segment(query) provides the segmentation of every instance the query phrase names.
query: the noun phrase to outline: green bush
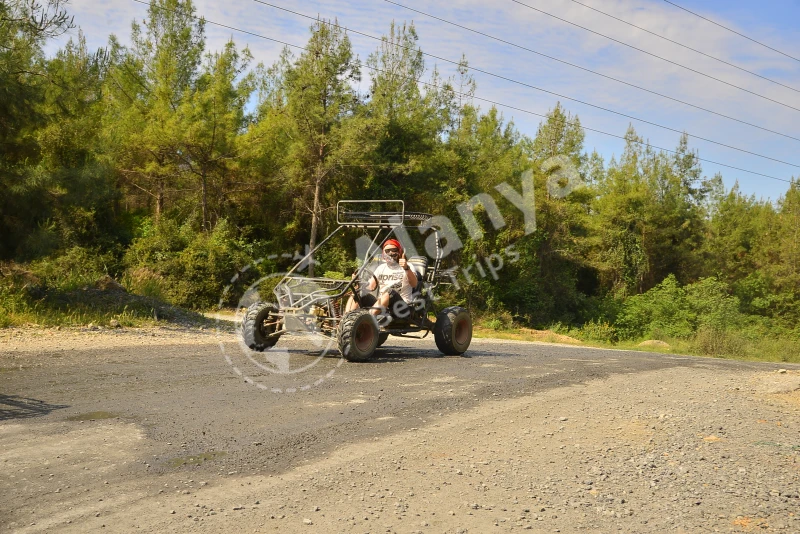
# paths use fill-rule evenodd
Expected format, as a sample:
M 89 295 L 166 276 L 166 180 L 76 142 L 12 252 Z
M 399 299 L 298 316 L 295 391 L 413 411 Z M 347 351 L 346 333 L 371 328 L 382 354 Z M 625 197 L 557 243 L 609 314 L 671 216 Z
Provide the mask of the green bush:
M 767 337 L 754 344 L 750 355 L 755 359 L 770 361 L 778 361 L 790 363 L 800 363 L 800 339 L 788 337 Z
M 662 283 L 643 294 L 630 297 L 623 304 L 617 319 L 617 327 L 622 338 L 633 339 L 644 337 L 653 338 L 666 338 L 691 339 L 703 328 L 707 333 L 702 336 L 713 336 L 732 330 L 739 330 L 744 326 L 746 318 L 739 310 L 739 298 L 730 295 L 726 284 L 715 278 L 704 278 L 695 283 L 681 287 L 673 275 L 669 275 Z
M 711 356 L 724 356 L 733 357 L 742 356 L 746 353 L 748 345 L 748 341 L 742 336 L 729 329 L 716 328 L 712 326 L 704 325 L 698 331 L 691 344 L 695 351 L 701 354 Z
M 19 280 L 17 276 L 9 275 L 5 272 L 0 279 L 0 328 L 10 326 L 16 323 L 15 318 L 16 315 L 27 310 L 29 306 L 24 291 L 24 281 Z
M 695 283 L 685 286 L 687 305 L 696 319 L 696 329 L 709 328 L 719 331 L 724 331 L 732 329 L 738 329 L 743 325 L 744 317 L 739 309 L 740 305 L 738 298 L 729 294 L 727 285 L 716 278 L 704 278 Z
M 135 239 L 125 256 L 125 262 L 128 268 L 126 280 L 133 291 L 144 295 L 164 297 L 173 304 L 190 309 L 209 309 L 217 305 L 225 287 L 239 270 L 250 263 L 250 258 L 226 221 L 221 220 L 211 233 L 197 233 L 188 224 L 180 227 L 172 221 L 165 221 L 157 225 L 148 222 L 142 227 L 141 237 Z
M 774 311 L 778 301 L 778 297 L 772 291 L 770 281 L 761 272 L 757 271 L 738 281 L 733 284 L 733 293 L 740 301 L 741 311 L 748 314 L 768 316 Z
M 69 249 L 58 255 L 32 262 L 29 266 L 29 270 L 43 288 L 67 291 L 90 286 L 100 278 L 114 272 L 117 262 L 112 254 L 76 246 Z
M 502 330 L 503 328 L 503 322 L 497 318 L 493 318 L 493 319 L 486 321 L 484 324 L 485 327 L 492 330 Z
M 686 290 L 680 287 L 674 275 L 669 275 L 662 283 L 643 294 L 633 296 L 625 300 L 617 319 L 617 328 L 621 338 L 632 339 L 643 337 L 665 337 L 688 338 L 694 335 L 696 316 L 691 310 L 686 298 Z
M 169 290 L 166 279 L 157 273 L 145 267 L 139 267 L 126 273 L 122 283 L 128 291 L 140 295 L 166 301 Z
M 589 341 L 594 341 L 604 343 L 615 343 L 618 341 L 619 337 L 617 330 L 614 326 L 606 322 L 591 320 L 583 325 L 577 335 L 582 339 Z
M 0 264 L 0 327 L 31 324 L 43 325 L 78 326 L 89 324 L 107 325 L 113 320 L 123 326 L 137 326 L 163 320 L 194 323 L 203 321 L 202 317 L 165 304 L 158 299 L 130 294 L 110 276 L 104 274 L 94 277 L 96 269 L 88 264 L 82 269 L 64 270 L 60 279 L 55 266 L 68 267 L 78 259 L 91 260 L 79 251 L 73 251 L 68 254 L 45 260 L 37 264 L 39 276 L 28 267 L 15 264 Z
M 493 311 L 486 312 L 481 315 L 481 324 L 486 328 L 498 331 L 512 328 L 514 325 L 513 317 L 510 313 L 504 310 L 499 310 Z

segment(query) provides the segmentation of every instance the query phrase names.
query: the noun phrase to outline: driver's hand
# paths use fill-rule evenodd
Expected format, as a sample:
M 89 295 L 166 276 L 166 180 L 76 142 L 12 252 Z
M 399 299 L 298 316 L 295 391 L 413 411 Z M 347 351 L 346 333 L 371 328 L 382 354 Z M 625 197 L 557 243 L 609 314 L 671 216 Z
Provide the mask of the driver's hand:
M 406 260 L 404 253 L 402 257 L 398 259 L 398 263 L 400 267 L 404 269 L 406 268 L 408 264 L 407 259 Z

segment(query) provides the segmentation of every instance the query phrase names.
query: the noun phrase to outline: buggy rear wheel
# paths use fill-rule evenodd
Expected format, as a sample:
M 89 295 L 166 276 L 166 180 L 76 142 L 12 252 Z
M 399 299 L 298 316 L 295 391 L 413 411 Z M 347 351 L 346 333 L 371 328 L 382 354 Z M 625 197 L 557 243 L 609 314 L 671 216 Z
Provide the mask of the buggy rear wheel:
M 436 322 L 434 326 L 434 336 L 437 347 L 443 353 L 447 355 L 461 355 L 467 350 L 471 342 L 472 334 L 472 321 L 469 311 L 461 307 L 455 306 L 444 309 L 438 314 Z
M 279 329 L 279 323 L 278 308 L 274 304 L 268 303 L 255 303 L 248 308 L 245 314 L 242 324 L 242 334 L 243 340 L 246 346 L 253 350 L 259 351 L 263 351 L 273 346 L 277 343 L 279 336 L 269 336 Z
M 379 331 L 376 319 L 367 309 L 357 309 L 346 314 L 341 321 L 338 332 L 338 347 L 343 357 L 348 361 L 361 362 L 369 360 L 378 346 L 379 338 Z

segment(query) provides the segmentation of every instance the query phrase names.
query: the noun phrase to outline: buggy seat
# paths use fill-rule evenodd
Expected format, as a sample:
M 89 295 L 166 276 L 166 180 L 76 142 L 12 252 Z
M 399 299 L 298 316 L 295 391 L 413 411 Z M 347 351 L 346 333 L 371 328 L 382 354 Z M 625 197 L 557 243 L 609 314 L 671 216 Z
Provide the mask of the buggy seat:
M 422 284 L 426 279 L 427 273 L 428 261 L 427 257 L 423 256 L 413 256 L 407 259 L 409 264 L 413 267 L 416 272 L 418 276 L 418 281 L 417 286 L 413 290 L 414 293 L 418 293 L 422 288 Z

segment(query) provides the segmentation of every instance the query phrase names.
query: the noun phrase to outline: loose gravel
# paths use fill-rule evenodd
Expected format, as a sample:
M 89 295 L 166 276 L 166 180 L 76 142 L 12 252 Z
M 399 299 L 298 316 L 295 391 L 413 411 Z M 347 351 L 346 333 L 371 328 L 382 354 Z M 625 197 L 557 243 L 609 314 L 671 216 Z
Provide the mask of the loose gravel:
M 360 424 L 388 429 L 372 437 L 362 437 L 316 453 L 303 463 L 272 474 L 269 465 L 256 474 L 206 469 L 188 462 L 153 474 L 149 467 L 166 444 L 157 442 L 145 419 L 29 419 L 0 421 L 0 530 L 15 532 L 83 532 L 98 529 L 108 532 L 379 532 L 470 533 L 525 531 L 540 532 L 800 532 L 800 370 L 687 358 L 685 364 L 646 371 L 620 372 L 570 385 L 527 391 L 511 398 L 473 388 L 476 402 L 457 410 L 428 411 L 464 387 L 454 375 L 437 375 L 451 360 L 423 359 L 413 364 L 432 371 L 398 387 L 430 395 L 415 427 L 401 424 L 402 412 L 377 412 Z M 326 428 L 327 414 L 343 412 L 345 383 L 317 393 L 316 404 L 294 408 L 285 417 L 308 416 L 303 431 L 310 436 Z M 76 343 L 147 344 L 149 355 L 156 344 L 187 343 L 209 332 L 158 332 L 155 338 L 144 331 L 129 335 L 76 333 Z M 367 393 L 352 409 L 376 410 L 386 386 L 380 377 L 386 367 L 354 366 L 348 377 Z M 500 364 L 530 374 L 530 361 L 518 356 L 492 360 L 487 355 L 457 361 L 493 373 Z M 597 351 L 587 351 L 581 362 L 572 348 L 559 361 L 590 366 L 608 365 Z M 493 346 L 477 341 L 476 353 L 510 347 L 520 351 L 530 345 L 497 343 Z M 132 356 L 108 354 L 110 370 Z M 275 400 L 244 390 L 250 403 Z M 179 400 L 191 390 L 175 386 L 170 397 Z M 613 352 L 616 364 L 624 366 L 628 353 Z M 417 368 L 398 359 L 395 372 Z M 38 359 L 26 344 L 25 365 Z M 8 371 L 4 379 L 13 381 L 16 371 Z M 209 395 L 208 387 L 193 394 Z M 53 377 L 64 370 L 53 366 Z M 14 344 L 13 334 L 2 341 Z M 8 361 L 20 360 L 12 351 Z
M 324 532 L 478 532 L 529 530 L 540 532 L 800 532 L 800 372 L 752 373 L 674 369 L 630 377 L 621 376 L 523 398 L 485 404 L 471 411 L 378 442 L 348 446 L 329 459 L 288 474 L 276 483 L 250 478 L 241 482 L 253 488 L 235 496 L 235 501 L 260 501 L 261 505 L 242 513 L 242 524 L 286 531 L 303 531 L 303 521 L 312 505 L 319 508 L 312 521 Z M 204 506 L 231 506 L 224 489 Z M 214 531 L 223 525 L 217 522 L 209 525 Z

